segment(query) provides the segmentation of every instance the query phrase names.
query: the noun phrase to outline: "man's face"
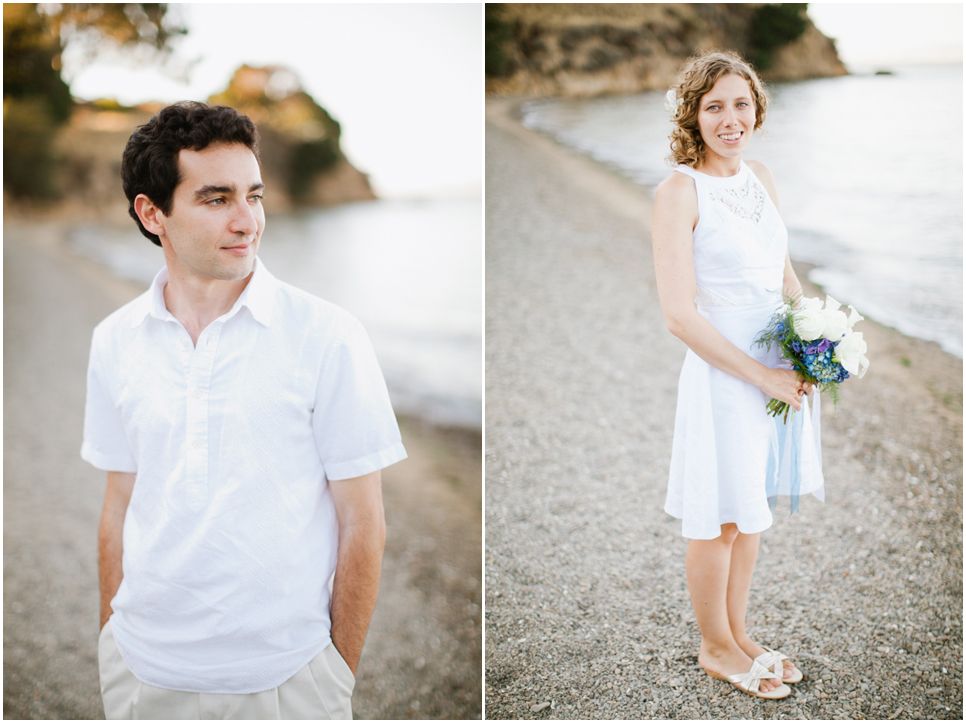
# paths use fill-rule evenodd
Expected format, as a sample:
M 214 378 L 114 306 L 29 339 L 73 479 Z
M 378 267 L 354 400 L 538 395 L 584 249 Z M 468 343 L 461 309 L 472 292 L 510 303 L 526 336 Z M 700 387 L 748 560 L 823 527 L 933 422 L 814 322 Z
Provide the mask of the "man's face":
M 170 273 L 202 280 L 240 280 L 250 276 L 265 221 L 262 200 L 263 185 L 257 160 L 251 150 L 241 144 L 217 144 L 199 151 L 181 150 L 178 159 L 182 180 L 175 189 L 170 215 L 159 217 L 165 233 L 160 235 Z

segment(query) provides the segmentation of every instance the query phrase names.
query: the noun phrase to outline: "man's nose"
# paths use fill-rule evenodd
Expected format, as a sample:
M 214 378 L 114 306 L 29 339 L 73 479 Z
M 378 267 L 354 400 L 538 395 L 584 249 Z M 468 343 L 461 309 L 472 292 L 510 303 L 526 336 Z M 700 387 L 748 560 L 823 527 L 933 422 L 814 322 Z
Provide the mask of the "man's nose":
M 256 234 L 258 226 L 257 219 L 254 208 L 246 201 L 236 206 L 236 210 L 232 219 L 230 226 L 230 232 L 241 234 L 250 235 Z

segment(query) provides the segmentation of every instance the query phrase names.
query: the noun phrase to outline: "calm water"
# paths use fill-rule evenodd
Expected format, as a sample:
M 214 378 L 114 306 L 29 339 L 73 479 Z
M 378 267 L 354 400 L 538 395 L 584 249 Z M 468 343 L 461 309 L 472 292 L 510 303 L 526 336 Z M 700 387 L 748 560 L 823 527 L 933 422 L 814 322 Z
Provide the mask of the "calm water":
M 773 85 L 764 134 L 755 134 L 746 156 L 766 163 L 776 177 L 792 258 L 819 266 L 808 277 L 841 302 L 854 304 L 863 314 L 906 334 L 938 342 L 948 352 L 963 357 L 963 185 L 962 66 L 899 68 L 893 76 L 855 76 Z M 534 101 L 524 106 L 524 124 L 587 154 L 642 185 L 654 186 L 667 175 L 670 125 L 662 91 L 595 99 Z
M 278 278 L 343 307 L 361 320 L 370 335 L 388 384 L 396 412 L 416 415 L 437 423 L 482 429 L 482 201 L 478 198 L 419 201 L 378 201 L 307 212 L 268 217 L 259 255 L 269 270 Z M 70 245 L 76 251 L 108 266 L 116 275 L 149 284 L 164 262 L 161 251 L 139 234 L 133 226 L 129 231 L 100 226 L 83 226 L 74 231 Z

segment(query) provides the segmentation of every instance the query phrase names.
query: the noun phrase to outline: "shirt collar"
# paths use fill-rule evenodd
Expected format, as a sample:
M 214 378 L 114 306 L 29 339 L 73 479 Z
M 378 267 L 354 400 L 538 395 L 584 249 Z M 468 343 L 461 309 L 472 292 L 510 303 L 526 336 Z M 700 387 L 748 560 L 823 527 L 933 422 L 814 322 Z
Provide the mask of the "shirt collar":
M 271 324 L 277 281 L 257 256 L 254 265 L 254 272 L 250 281 L 229 312 L 219 318 L 226 321 L 235 315 L 243 307 L 247 307 L 255 320 L 267 327 Z M 176 320 L 174 316 L 167 310 L 163 294 L 163 289 L 168 280 L 168 270 L 165 265 L 156 275 L 147 294 L 142 295 L 138 301 L 139 305 L 131 327 L 139 326 L 148 315 L 163 321 Z

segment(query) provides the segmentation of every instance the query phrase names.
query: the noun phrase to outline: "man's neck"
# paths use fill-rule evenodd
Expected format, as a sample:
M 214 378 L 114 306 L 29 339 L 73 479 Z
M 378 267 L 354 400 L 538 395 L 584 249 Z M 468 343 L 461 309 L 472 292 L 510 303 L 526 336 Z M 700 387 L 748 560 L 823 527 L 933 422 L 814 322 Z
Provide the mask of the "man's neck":
M 254 272 L 241 280 L 228 281 L 213 279 L 202 279 L 174 271 L 169 264 L 169 278 L 163 289 L 163 297 L 167 309 L 185 328 L 195 345 L 204 329 L 213 321 L 229 311 L 234 305 L 250 281 Z

